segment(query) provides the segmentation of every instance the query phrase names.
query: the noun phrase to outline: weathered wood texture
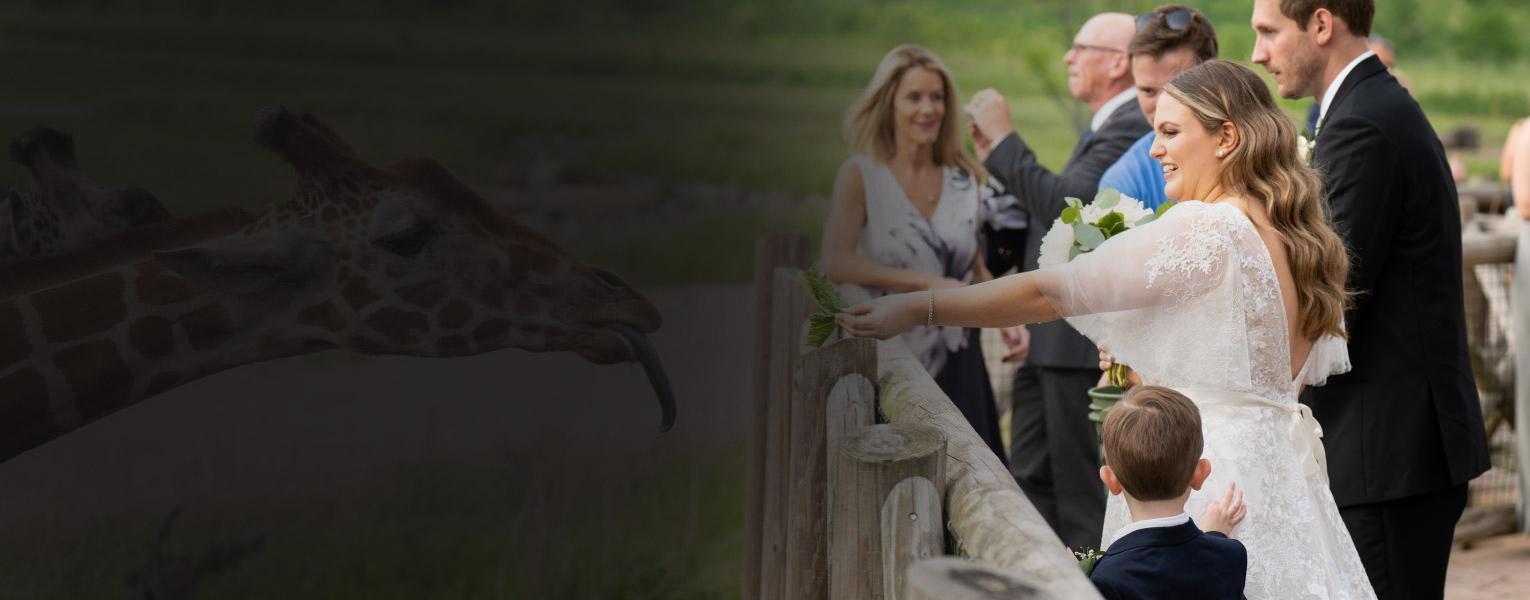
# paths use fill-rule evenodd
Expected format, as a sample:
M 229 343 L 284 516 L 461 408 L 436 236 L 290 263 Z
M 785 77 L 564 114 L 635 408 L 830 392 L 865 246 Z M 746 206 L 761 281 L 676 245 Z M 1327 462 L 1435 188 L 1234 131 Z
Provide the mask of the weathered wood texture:
M 929 425 L 887 424 L 863 428 L 847 437 L 836 455 L 834 515 L 830 597 L 836 600 L 889 600 L 900 598 L 905 569 L 917 560 L 942 554 L 944 533 L 939 492 L 945 464 L 945 440 L 940 430 Z
M 890 423 L 922 423 L 937 426 L 947 438 L 946 507 L 950 529 L 967 555 L 995 566 L 1057 598 L 1082 599 L 1099 598 L 1098 592 L 1077 567 L 1077 562 L 1018 487 L 1012 475 L 986 445 L 908 349 L 896 338 L 878 343 L 878 402 L 880 411 Z M 841 293 L 851 304 L 868 298 L 864 290 L 851 286 L 841 286 Z
M 795 269 L 778 268 L 773 271 L 770 337 L 771 345 L 767 355 L 769 389 L 767 397 L 763 476 L 760 480 L 761 513 L 760 599 L 771 600 L 790 597 L 787 591 L 793 588 L 789 579 L 787 538 L 789 524 L 788 499 L 792 497 L 790 431 L 794 373 L 800 360 L 801 343 L 798 326 L 809 312 L 809 303 L 797 280 L 799 271 Z
M 986 565 L 955 557 L 941 557 L 918 562 L 909 569 L 907 577 L 907 600 L 1049 600 L 1063 597 L 1048 594 L 1046 590 L 1021 580 L 1009 572 Z
M 869 340 L 846 340 L 795 357 L 795 382 L 789 410 L 789 495 L 786 500 L 786 574 L 785 599 L 819 600 L 828 596 L 829 567 L 828 506 L 829 458 L 842 440 L 871 423 L 874 416 L 874 393 L 871 382 L 876 373 L 876 344 Z M 830 412 L 830 398 L 844 405 L 845 411 Z M 791 292 L 804 299 L 806 295 L 799 285 Z M 795 331 L 800 320 L 786 324 Z
M 811 252 L 809 239 L 802 234 L 774 233 L 761 238 L 756 244 L 755 279 L 755 308 L 756 312 L 754 366 L 752 386 L 753 416 L 745 497 L 745 534 L 743 587 L 740 598 L 744 600 L 759 600 L 761 591 L 761 574 L 763 554 L 764 478 L 766 466 L 766 444 L 768 429 L 770 386 L 770 355 L 772 344 L 774 273 L 777 267 L 803 268 L 809 264 Z

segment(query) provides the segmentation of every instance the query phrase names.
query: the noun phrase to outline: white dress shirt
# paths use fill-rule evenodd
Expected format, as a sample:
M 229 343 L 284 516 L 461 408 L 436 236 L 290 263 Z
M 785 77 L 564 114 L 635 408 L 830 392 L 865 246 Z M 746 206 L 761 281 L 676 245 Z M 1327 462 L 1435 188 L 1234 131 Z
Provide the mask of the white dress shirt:
M 1319 130 L 1320 129 L 1327 112 L 1339 89 L 1348 75 L 1359 63 L 1372 56 L 1376 55 L 1374 51 L 1367 50 L 1349 63 L 1337 76 L 1333 82 L 1327 88 L 1321 102 L 1319 116 L 1317 121 Z
M 1190 521 L 1189 514 L 1182 512 L 1175 516 L 1135 521 L 1120 528 L 1111 540 L 1110 546 L 1132 532 L 1152 528 L 1161 528 L 1178 526 Z

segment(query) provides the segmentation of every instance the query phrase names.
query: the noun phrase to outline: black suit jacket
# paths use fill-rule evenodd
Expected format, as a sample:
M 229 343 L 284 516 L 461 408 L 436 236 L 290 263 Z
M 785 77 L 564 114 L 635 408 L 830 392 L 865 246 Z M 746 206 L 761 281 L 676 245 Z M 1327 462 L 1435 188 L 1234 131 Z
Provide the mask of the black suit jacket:
M 1323 429 L 1333 494 L 1340 507 L 1379 502 L 1447 488 L 1475 477 L 1489 467 L 1483 422 L 1469 361 L 1462 286 L 1461 235 L 1457 193 L 1442 145 L 1418 104 L 1397 82 L 1376 57 L 1360 62 L 1341 84 L 1319 130 L 1312 163 L 1323 173 L 1334 224 L 1351 252 L 1350 288 L 1359 294 L 1346 318 L 1352 371 L 1308 392 L 1306 400 Z
M 1200 531 L 1192 521 L 1178 526 L 1144 529 L 1130 533 L 1113 543 L 1091 572 L 1090 580 L 1107 600 L 1150 599 L 1224 599 L 1235 600 L 1243 597 L 1247 566 L 1247 551 L 1241 542 L 1229 539 L 1217 532 L 1207 533 Z
M 1020 234 L 989 235 L 984 254 L 992 273 L 1002 274 L 1012 265 L 1019 265 L 1022 271 L 1036 269 L 1041 238 L 1066 206 L 1065 197 L 1076 197 L 1087 203 L 1094 199 L 1101 176 L 1133 143 L 1150 129 L 1136 100 L 1132 99 L 1117 108 L 1097 130 L 1077 143 L 1064 169 L 1059 174 L 1052 173 L 1039 163 L 1034 153 L 1017 134 L 1011 134 L 999 144 L 985 162 L 988 172 L 1018 198 L 1019 204 L 1028 214 L 1027 230 Z M 1061 320 L 1029 326 L 1032 334 L 1028 363 L 1036 366 L 1096 369 L 1099 364 L 1097 346 Z

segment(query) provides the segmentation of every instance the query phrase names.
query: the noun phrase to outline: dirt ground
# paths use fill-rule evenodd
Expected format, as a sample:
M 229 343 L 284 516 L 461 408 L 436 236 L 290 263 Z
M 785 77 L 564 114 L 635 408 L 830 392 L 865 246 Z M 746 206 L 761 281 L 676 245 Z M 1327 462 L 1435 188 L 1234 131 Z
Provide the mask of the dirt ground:
M 1445 598 L 1449 600 L 1492 600 L 1530 597 L 1530 534 L 1517 534 L 1491 538 L 1477 543 L 1467 550 L 1457 549 L 1453 552 L 1447 578 Z

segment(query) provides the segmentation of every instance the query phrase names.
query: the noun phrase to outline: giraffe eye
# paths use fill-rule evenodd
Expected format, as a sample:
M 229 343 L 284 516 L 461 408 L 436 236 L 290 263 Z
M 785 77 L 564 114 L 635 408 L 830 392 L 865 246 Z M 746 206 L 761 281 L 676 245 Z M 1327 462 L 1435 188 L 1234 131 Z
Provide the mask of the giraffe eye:
M 437 231 L 427 223 L 419 223 L 407 229 L 377 238 L 374 242 L 393 254 L 405 257 L 411 257 L 417 255 L 430 241 L 436 237 Z

